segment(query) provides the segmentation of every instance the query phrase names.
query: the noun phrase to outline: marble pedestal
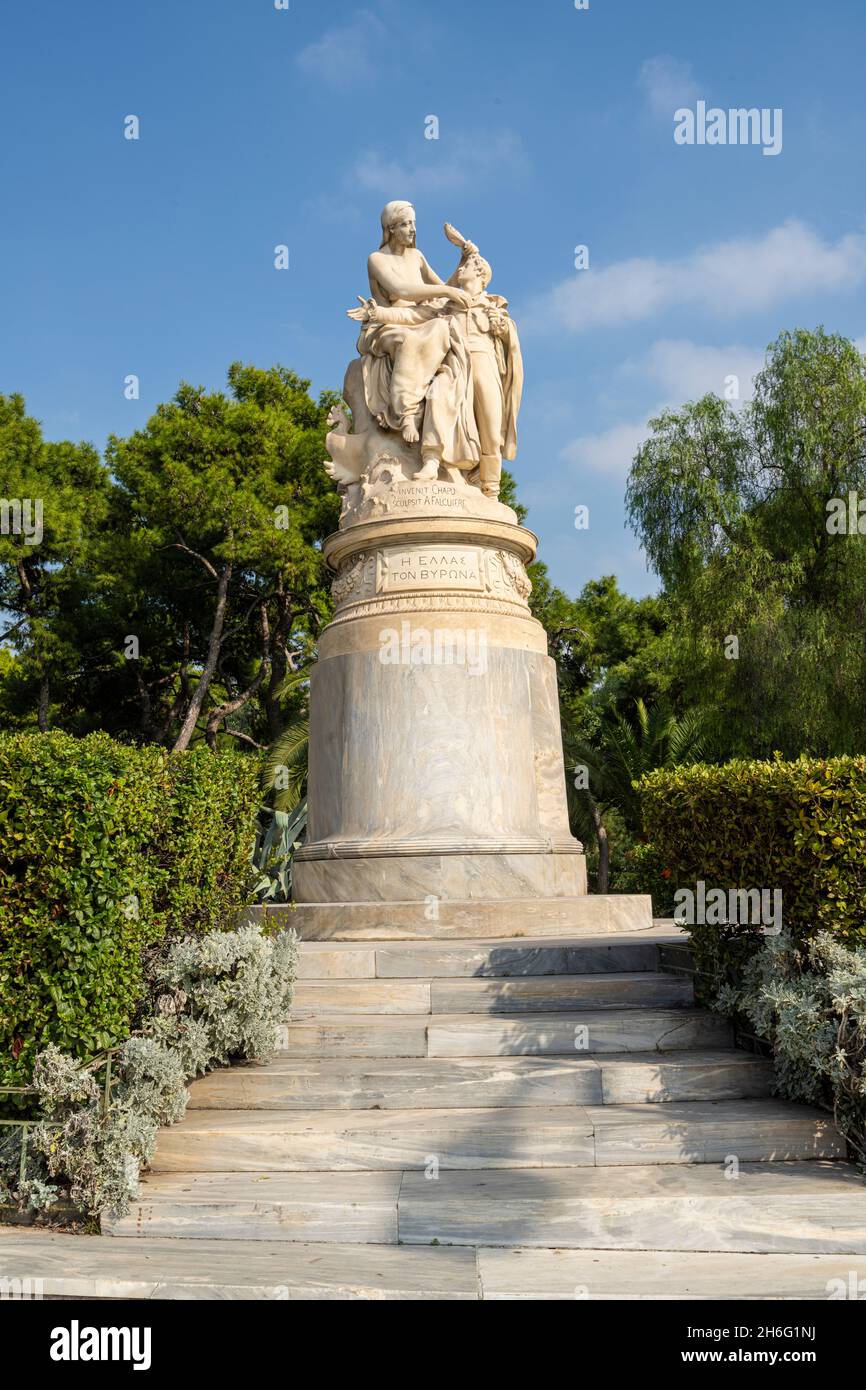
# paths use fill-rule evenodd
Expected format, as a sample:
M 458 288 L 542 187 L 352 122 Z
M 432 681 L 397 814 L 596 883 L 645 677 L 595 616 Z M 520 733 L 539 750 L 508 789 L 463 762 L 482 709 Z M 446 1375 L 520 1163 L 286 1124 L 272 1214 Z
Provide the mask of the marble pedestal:
M 579 897 L 587 891 L 582 847 L 568 829 L 555 665 L 547 654 L 546 633 L 527 608 L 531 586 L 524 567 L 535 555 L 536 539 L 506 507 L 457 480 L 393 485 L 383 498 L 375 498 L 325 544 L 325 560 L 334 571 L 335 617 L 322 635 L 311 687 L 308 841 L 295 857 L 295 900 L 302 903 L 422 902 Z

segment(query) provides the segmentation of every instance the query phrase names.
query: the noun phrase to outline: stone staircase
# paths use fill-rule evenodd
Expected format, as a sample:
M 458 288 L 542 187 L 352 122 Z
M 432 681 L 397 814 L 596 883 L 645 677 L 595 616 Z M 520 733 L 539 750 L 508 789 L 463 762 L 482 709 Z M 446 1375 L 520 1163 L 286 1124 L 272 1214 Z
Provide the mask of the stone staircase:
M 111 1240 L 77 1240 L 70 1256 L 58 1236 L 35 1237 L 62 1288 L 139 1289 L 143 1296 L 321 1298 L 827 1298 L 828 1280 L 866 1275 L 866 1190 L 827 1114 L 769 1097 L 771 1064 L 735 1048 L 727 1022 L 694 1006 L 689 978 L 659 970 L 660 951 L 679 939 L 669 925 L 625 932 L 479 939 L 331 940 L 303 942 L 293 1018 L 273 1059 L 210 1074 L 192 1085 L 190 1108 L 181 1123 L 162 1132 L 152 1168 L 129 1215 L 105 1226 Z

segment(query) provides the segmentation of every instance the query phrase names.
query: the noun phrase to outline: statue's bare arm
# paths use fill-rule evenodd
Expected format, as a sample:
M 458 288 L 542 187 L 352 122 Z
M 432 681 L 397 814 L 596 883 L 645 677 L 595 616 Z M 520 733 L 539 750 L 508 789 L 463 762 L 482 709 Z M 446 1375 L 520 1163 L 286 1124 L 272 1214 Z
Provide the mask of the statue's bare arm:
M 418 252 L 422 277 L 427 284 L 440 286 L 444 283 L 438 275 L 429 264 L 421 252 Z
M 368 258 L 368 272 L 372 290 L 378 285 L 391 300 L 400 299 L 413 303 L 419 303 L 444 296 L 460 304 L 469 301 L 464 291 L 442 282 L 419 252 L 417 262 L 410 261 L 408 257 L 388 256 L 375 252 Z

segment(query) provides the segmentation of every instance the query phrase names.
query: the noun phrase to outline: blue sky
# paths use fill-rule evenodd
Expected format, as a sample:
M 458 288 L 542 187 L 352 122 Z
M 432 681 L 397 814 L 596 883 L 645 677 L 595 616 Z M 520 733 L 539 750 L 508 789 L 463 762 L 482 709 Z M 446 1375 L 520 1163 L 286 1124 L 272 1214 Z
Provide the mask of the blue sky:
M 0 392 L 21 391 L 50 438 L 87 438 L 101 448 L 109 432 L 128 433 L 174 392 L 180 379 L 220 388 L 231 360 L 286 364 L 322 387 L 339 387 L 356 335 L 344 312 L 366 288 L 364 268 L 384 201 L 403 196 L 416 202 L 420 248 L 445 277 L 456 255 L 440 230 L 447 219 L 478 244 L 495 269 L 492 289 L 507 296 L 521 332 L 527 376 L 515 473 L 554 579 L 573 594 L 590 577 L 613 571 L 634 595 L 656 588 L 623 514 L 623 483 L 649 414 L 740 378 L 743 399 L 766 346 L 783 328 L 821 324 L 859 339 L 866 333 L 866 108 L 862 99 L 866 12 L 862 0 L 735 0 L 709 6 L 690 0 L 595 0 L 582 12 L 570 1 L 373 0 L 367 5 L 298 0 L 278 11 L 273 0 L 152 0 L 136 6 L 109 0 L 10 7 L 4 18 L 4 79 L 0 93 L 0 176 L 5 197 L 0 229 Z M 775 157 L 754 146 L 677 146 L 672 112 L 700 100 L 717 107 L 782 108 L 783 146 Z M 272 266 L 277 243 L 290 246 L 289 271 Z M 123 139 L 124 117 L 140 117 L 140 140 Z M 140 400 L 123 398 L 128 373 L 140 377 Z M 573 269 L 577 244 L 588 245 L 590 270 Z M 576 505 L 590 507 L 589 530 L 572 525 Z M 439 118 L 439 140 L 425 139 L 425 117 Z

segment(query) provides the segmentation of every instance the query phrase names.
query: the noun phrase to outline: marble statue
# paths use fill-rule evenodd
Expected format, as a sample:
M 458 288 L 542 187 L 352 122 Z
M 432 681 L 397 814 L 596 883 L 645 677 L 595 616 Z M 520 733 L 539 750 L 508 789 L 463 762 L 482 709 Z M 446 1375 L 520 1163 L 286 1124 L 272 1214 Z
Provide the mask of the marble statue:
M 443 282 L 417 247 L 414 208 L 406 201 L 391 201 L 381 213 L 382 243 L 368 258 L 370 296 L 347 314 L 359 323 L 358 356 L 348 367 L 343 389 L 352 420 L 341 406 L 332 411 L 327 445 L 331 458 L 325 465 L 344 497 L 344 522 L 366 504 L 387 508 L 386 493 L 400 482 L 425 483 L 440 479 L 473 489 L 495 502 L 499 494 L 502 459 L 512 460 L 516 453 L 516 428 L 523 383 L 522 360 L 517 332 L 504 297 L 487 292 L 493 271 L 476 246 L 447 223 L 444 234 L 461 250 L 458 265 L 447 282 Z
M 522 928 L 542 900 L 556 903 L 551 919 L 572 921 L 587 887 L 584 855 L 569 826 L 555 663 L 548 653 L 547 634 L 529 606 L 537 539 L 499 497 L 502 460 L 514 459 L 523 376 L 520 344 L 505 298 L 490 292 L 491 268 L 474 243 L 445 223 L 445 235 L 460 253 L 450 279 L 442 281 L 416 246 L 414 209 L 408 202 L 390 202 L 382 212 L 382 245 L 368 257 L 369 293 L 349 315 L 358 327 L 358 355 L 346 371 L 343 404 L 332 411 L 326 466 L 343 496 L 339 528 L 324 540 L 321 556 L 332 577 L 333 615 L 319 637 L 311 678 L 307 839 L 294 856 L 293 891 L 300 919 L 312 932 L 358 933 L 360 939 L 427 933 L 442 903 L 442 936 L 456 923 L 479 931 L 479 912 L 489 905 L 495 929 Z

